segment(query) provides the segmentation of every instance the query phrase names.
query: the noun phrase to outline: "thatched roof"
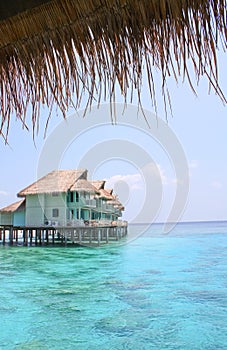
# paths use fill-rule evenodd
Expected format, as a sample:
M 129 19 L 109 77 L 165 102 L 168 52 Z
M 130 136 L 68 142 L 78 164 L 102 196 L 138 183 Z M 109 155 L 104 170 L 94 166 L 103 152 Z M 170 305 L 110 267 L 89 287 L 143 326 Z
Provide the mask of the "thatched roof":
M 114 206 L 120 210 L 124 210 L 124 207 L 118 199 L 116 195 L 117 194 L 113 194 L 113 189 L 106 188 L 102 187 L 102 188 L 99 187 L 98 191 L 98 195 L 96 195 L 96 198 L 100 198 L 105 200 L 107 204 L 110 204 Z M 92 181 L 93 186 L 96 181 Z M 97 181 L 98 182 L 96 183 L 101 183 L 101 181 Z
M 87 170 L 57 170 L 49 173 L 42 178 L 22 190 L 18 193 L 18 197 L 23 197 L 27 195 L 31 195 L 45 193 L 64 193 L 71 189 L 75 182 L 81 178 L 85 178 L 86 180 L 87 174 Z
M 113 197 L 109 192 L 104 189 L 100 189 L 99 192 L 99 193 L 98 197 L 101 198 L 108 200 L 108 199 L 111 200 L 113 199 Z
M 1 124 L 0 131 L 6 135 L 9 127 L 10 118 L 13 112 L 25 124 L 25 116 L 29 105 L 32 105 L 32 120 L 34 126 L 38 126 L 40 104 L 46 105 L 51 109 L 56 102 L 65 116 L 68 107 L 73 103 L 76 108 L 80 107 L 81 97 L 86 92 L 88 105 L 103 98 L 113 101 L 116 87 L 119 86 L 122 94 L 126 101 L 130 100 L 132 91 L 136 90 L 140 98 L 142 75 L 147 71 L 151 97 L 154 101 L 154 91 L 152 66 L 160 70 L 163 82 L 163 92 L 168 96 L 165 87 L 167 77 L 171 75 L 177 80 L 180 75 L 185 76 L 191 85 L 188 66 L 192 65 L 197 79 L 205 75 L 219 96 L 226 101 L 218 85 L 218 74 L 216 56 L 217 46 L 227 48 L 226 11 L 227 0 L 113 0 L 23 0 L 15 2 L 6 1 L 1 5 L 0 26 L 0 102 Z
M 112 205 L 120 210 L 124 211 L 123 210 L 125 209 L 121 202 L 115 197 L 116 198 L 111 199 L 113 200 L 108 200 L 107 203 Z
M 113 192 L 113 189 L 107 188 L 105 188 L 105 191 L 109 193 L 111 196 Z
M 18 201 L 8 206 L 1 209 L 0 210 L 1 213 L 7 213 L 23 210 L 25 207 L 25 199 Z
M 98 193 L 98 191 L 88 180 L 84 179 L 80 179 L 76 181 L 70 189 L 70 191 L 76 191 L 81 192 L 83 191 L 93 193 L 93 194 Z
M 98 190 L 103 189 L 104 189 L 105 183 L 105 181 L 103 180 L 93 180 L 89 182 Z

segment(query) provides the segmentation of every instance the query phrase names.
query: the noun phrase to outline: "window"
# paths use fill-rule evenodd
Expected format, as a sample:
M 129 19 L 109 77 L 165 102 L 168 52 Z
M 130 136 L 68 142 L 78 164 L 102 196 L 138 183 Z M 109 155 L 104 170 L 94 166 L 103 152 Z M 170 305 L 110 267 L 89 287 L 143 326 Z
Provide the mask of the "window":
M 60 194 L 57 192 L 53 192 L 52 195 L 54 197 L 56 197 Z
M 74 201 L 74 192 L 68 191 L 67 194 L 67 202 L 69 203 L 73 203 Z
M 74 192 L 76 193 L 76 202 L 79 202 L 79 193 L 78 192 Z
M 90 193 L 86 192 L 85 193 L 85 199 L 88 200 L 90 199 Z
M 59 209 L 56 208 L 52 210 L 52 216 L 54 217 L 58 217 L 59 215 Z

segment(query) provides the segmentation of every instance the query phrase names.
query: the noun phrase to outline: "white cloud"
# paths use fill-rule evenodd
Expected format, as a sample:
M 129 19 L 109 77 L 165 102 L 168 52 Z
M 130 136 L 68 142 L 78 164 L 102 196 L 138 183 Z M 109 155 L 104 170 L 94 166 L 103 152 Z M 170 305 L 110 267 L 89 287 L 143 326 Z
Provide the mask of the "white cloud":
M 213 187 L 215 189 L 221 189 L 223 186 L 221 182 L 216 180 L 215 180 L 211 182 L 211 187 Z
M 0 195 L 5 196 L 9 195 L 9 193 L 5 191 L 1 190 L 0 191 Z
M 126 175 L 115 175 L 108 179 L 106 179 L 106 187 L 109 188 L 107 187 L 113 188 L 115 183 L 119 182 L 120 181 L 124 182 L 129 186 L 130 190 L 142 190 L 146 185 L 144 182 L 148 179 L 148 177 L 151 182 L 157 180 L 155 179 L 160 179 L 162 184 L 162 185 L 166 185 L 170 183 L 161 166 L 161 165 L 153 163 L 148 163 L 150 164 L 146 164 L 141 170 L 141 173 L 130 174 Z
M 184 183 L 184 181 L 176 178 L 174 178 L 173 180 L 172 178 L 172 182 L 171 180 L 172 184 L 177 185 L 183 185 Z
M 188 164 L 189 169 L 193 169 L 198 168 L 199 164 L 197 160 L 191 160 Z
M 199 164 L 200 163 L 196 160 L 192 160 L 188 162 L 189 176 L 192 177 L 193 171 L 194 170 L 198 168 Z
M 120 181 L 127 183 L 131 190 L 139 190 L 143 188 L 144 187 L 143 183 L 143 179 L 141 175 L 142 174 L 137 173 L 136 174 L 120 175 L 115 175 L 108 179 L 106 179 L 106 187 L 109 188 L 107 187 L 113 188 L 115 183 L 119 182 Z
M 150 163 L 149 163 L 142 169 L 145 174 L 151 176 L 149 177 L 159 178 L 161 181 L 162 185 L 167 185 L 169 181 L 168 180 L 165 174 L 163 169 L 160 164 Z

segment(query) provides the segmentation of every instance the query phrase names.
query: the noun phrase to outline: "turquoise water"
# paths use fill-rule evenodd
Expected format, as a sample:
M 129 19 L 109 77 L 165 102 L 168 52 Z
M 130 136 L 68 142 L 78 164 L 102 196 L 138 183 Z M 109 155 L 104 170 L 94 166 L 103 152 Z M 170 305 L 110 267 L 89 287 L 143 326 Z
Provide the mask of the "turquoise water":
M 206 350 L 227 349 L 227 223 L 178 224 L 170 234 L 162 234 L 162 225 L 154 225 L 143 235 L 134 240 L 130 238 L 144 231 L 142 226 L 134 226 L 129 229 L 128 242 L 124 244 L 98 248 L 42 247 L 0 247 L 0 349 L 41 349 L 75 349 L 108 350 L 113 349 L 166 350 Z

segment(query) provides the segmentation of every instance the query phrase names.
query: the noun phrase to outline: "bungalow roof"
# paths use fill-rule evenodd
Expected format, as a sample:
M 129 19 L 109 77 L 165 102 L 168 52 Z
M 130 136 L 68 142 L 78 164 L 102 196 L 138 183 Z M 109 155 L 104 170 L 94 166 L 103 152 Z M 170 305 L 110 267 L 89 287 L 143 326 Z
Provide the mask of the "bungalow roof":
M 99 192 L 95 186 L 93 186 L 91 182 L 85 179 L 78 179 L 73 185 L 70 190 L 72 191 L 76 191 L 81 192 L 83 191 L 95 193 L 99 193 Z
M 104 189 L 105 183 L 107 181 L 103 180 L 93 180 L 89 182 L 99 190 L 102 189 Z
M 24 208 L 25 208 L 25 199 L 22 199 L 22 200 L 15 202 L 1 209 L 0 208 L 0 212 L 4 213 L 5 211 L 5 213 L 9 212 L 13 212 L 21 210 Z
M 23 197 L 27 195 L 31 195 L 45 193 L 50 193 L 57 192 L 62 193 L 66 192 L 71 189 L 75 182 L 81 178 L 86 179 L 87 177 L 87 170 L 56 170 L 49 173 L 37 181 L 22 190 L 18 193 L 18 197 Z
M 105 188 L 105 191 L 109 193 L 111 196 L 113 192 L 113 189 L 107 188 Z
M 99 192 L 99 196 L 97 197 L 102 198 L 103 198 L 107 200 L 112 200 L 113 198 L 112 194 L 111 194 L 107 191 L 104 189 L 100 189 Z
M 111 200 L 108 200 L 107 203 L 110 204 L 111 204 L 115 207 L 119 208 L 120 210 L 124 210 L 124 207 L 122 203 L 115 197 Z

